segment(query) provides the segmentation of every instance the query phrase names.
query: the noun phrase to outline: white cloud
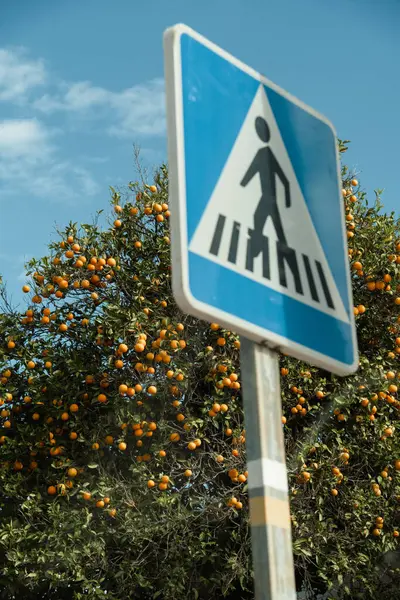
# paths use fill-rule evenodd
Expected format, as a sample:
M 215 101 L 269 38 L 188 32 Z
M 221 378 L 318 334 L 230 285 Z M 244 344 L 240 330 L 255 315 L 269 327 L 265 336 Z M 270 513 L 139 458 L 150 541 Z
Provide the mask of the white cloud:
M 0 102 L 10 103 L 15 114 L 15 107 L 24 107 L 24 118 L 0 120 L 0 196 L 12 196 L 16 194 L 29 192 L 31 196 L 55 200 L 92 196 L 100 191 L 100 187 L 88 168 L 83 166 L 107 161 L 108 157 L 68 157 L 62 144 L 62 129 L 67 130 L 69 136 L 79 135 L 79 140 L 93 131 L 91 124 L 95 121 L 96 131 L 110 136 L 129 139 L 133 142 L 143 136 L 159 136 L 165 134 L 165 110 L 164 81 L 159 78 L 118 91 L 114 91 L 93 84 L 89 81 L 67 82 L 58 80 L 45 68 L 44 61 L 29 58 L 23 49 L 0 49 Z M 51 117 L 51 123 L 57 122 L 57 129 L 49 125 Z M 43 90 L 38 91 L 39 86 L 44 86 Z
M 31 158 L 39 155 L 43 157 L 47 154 L 50 148 L 50 133 L 42 123 L 36 119 L 11 119 L 0 121 L 0 160 L 22 157 Z
M 73 83 L 69 85 L 64 82 L 59 85 L 60 90 L 58 94 L 54 95 L 47 93 L 43 95 L 34 102 L 33 107 L 44 113 L 51 114 L 57 111 L 71 111 L 76 112 L 83 111 L 94 108 L 97 106 L 108 103 L 108 99 L 111 92 L 104 89 L 93 86 L 88 82 Z
M 59 158 L 58 148 L 50 141 L 56 132 L 47 128 L 43 123 L 34 119 L 0 121 L 0 189 L 3 195 L 11 195 L 22 192 L 28 192 L 33 196 L 58 200 L 70 199 L 82 195 L 91 196 L 99 192 L 100 187 L 87 169 L 74 164 L 69 160 L 63 160 Z
M 29 189 L 31 194 L 39 198 L 50 198 L 54 201 L 66 200 L 86 196 L 92 196 L 100 191 L 100 187 L 88 170 L 81 167 L 78 167 L 69 161 L 64 161 L 58 162 L 54 160 L 46 164 L 45 168 L 30 174 L 28 179 L 24 173 L 21 173 L 20 186 L 24 186 L 27 192 Z
M 126 137 L 161 135 L 166 133 L 164 80 L 159 78 L 118 91 L 113 91 L 93 84 L 89 81 L 71 82 L 55 81 L 46 70 L 43 60 L 28 59 L 25 49 L 0 49 L 0 101 L 10 101 L 28 106 L 44 115 L 49 115 L 59 111 L 90 119 L 105 119 L 108 123 L 104 130 L 113 136 Z M 28 96 L 33 89 L 50 83 L 57 91 L 53 94 L 48 90 L 43 94 L 31 100 Z
M 120 137 L 133 137 L 137 135 L 163 135 L 166 129 L 165 120 L 165 104 L 164 83 L 162 79 L 157 78 L 148 82 L 134 86 L 118 92 L 114 92 L 101 87 L 93 86 L 89 81 L 70 84 L 62 84 L 60 92 L 56 95 L 45 94 L 34 102 L 34 107 L 43 113 L 50 114 L 60 111 L 68 112 L 88 118 L 102 118 L 112 123 L 105 129 L 112 135 L 116 135 Z
M 39 60 L 28 60 L 23 49 L 12 50 L 0 49 L 0 100 L 7 101 L 18 101 L 23 99 L 29 90 L 46 82 L 47 76 L 43 61 Z
M 132 87 L 118 94 L 113 94 L 110 104 L 119 114 L 119 122 L 109 128 L 109 132 L 118 136 L 129 137 L 135 134 L 148 135 L 164 135 L 166 130 L 165 111 L 165 102 L 164 81 L 161 79 L 155 79 L 147 83 Z

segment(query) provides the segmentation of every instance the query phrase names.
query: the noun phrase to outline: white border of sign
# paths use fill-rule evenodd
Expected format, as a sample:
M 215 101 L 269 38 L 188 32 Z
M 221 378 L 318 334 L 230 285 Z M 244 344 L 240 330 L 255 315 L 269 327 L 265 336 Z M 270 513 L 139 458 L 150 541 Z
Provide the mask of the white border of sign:
M 347 365 L 279 335 L 249 323 L 226 312 L 199 301 L 191 295 L 189 285 L 187 221 L 186 216 L 185 155 L 181 70 L 181 55 L 180 38 L 182 34 L 187 34 L 217 54 L 254 78 L 281 94 L 289 100 L 329 126 L 337 139 L 336 131 L 329 120 L 257 72 L 211 42 L 184 24 L 178 24 L 164 31 L 164 58 L 167 110 L 169 178 L 169 194 L 171 210 L 171 235 L 172 285 L 174 296 L 180 308 L 185 312 L 207 321 L 214 321 L 258 343 L 264 343 L 271 348 L 315 365 L 339 375 L 347 375 L 355 372 L 358 367 L 358 350 L 354 314 L 350 314 L 355 355 L 353 364 Z M 345 246 L 344 250 L 347 255 L 347 241 L 343 203 L 340 197 L 343 237 Z M 349 293 L 349 305 L 353 306 L 352 288 L 349 267 L 346 274 Z M 337 163 L 338 179 L 340 182 L 340 164 L 337 150 Z

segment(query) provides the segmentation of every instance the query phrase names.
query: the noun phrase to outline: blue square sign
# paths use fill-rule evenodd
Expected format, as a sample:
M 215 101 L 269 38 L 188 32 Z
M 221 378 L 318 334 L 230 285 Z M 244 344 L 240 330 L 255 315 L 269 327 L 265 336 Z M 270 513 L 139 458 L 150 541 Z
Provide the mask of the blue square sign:
M 176 25 L 164 33 L 170 187 L 173 292 L 178 304 L 184 311 L 207 320 L 213 320 L 251 339 L 341 375 L 353 373 L 359 364 L 354 317 L 336 134 L 330 122 L 255 71 L 184 25 Z

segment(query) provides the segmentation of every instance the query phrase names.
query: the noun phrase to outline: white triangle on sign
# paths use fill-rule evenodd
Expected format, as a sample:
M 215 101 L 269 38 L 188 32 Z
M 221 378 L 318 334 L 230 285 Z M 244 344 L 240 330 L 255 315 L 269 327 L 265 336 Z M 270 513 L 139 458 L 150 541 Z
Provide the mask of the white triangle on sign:
M 345 322 L 350 322 L 310 215 L 263 86 L 260 85 L 233 147 L 190 243 L 189 248 L 192 252 Z M 261 203 L 262 193 L 261 176 L 268 191 L 275 182 L 275 205 L 279 212 L 284 238 L 278 230 L 280 225 L 271 213 L 271 194 L 265 194 Z M 264 220 L 258 211 L 255 225 L 254 214 L 256 209 L 267 205 L 270 209 L 262 231 L 256 239 L 251 232 Z M 267 122 L 270 136 L 267 143 L 259 137 L 254 123 L 259 116 Z M 286 205 L 287 191 L 290 195 L 290 206 Z M 242 181 L 248 170 L 250 176 Z M 257 154 L 258 162 L 252 162 Z M 256 167 L 249 170 L 252 164 Z

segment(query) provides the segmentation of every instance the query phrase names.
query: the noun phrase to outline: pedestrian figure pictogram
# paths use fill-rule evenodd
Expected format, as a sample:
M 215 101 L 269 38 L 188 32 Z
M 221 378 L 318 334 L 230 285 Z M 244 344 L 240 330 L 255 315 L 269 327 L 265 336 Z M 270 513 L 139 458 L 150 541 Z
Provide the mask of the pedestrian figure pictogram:
M 255 258 L 262 252 L 263 256 L 263 276 L 270 279 L 269 252 L 269 240 L 263 233 L 267 218 L 271 218 L 277 237 L 277 255 L 280 284 L 284 287 L 288 287 L 285 269 L 285 261 L 292 273 L 297 293 L 303 294 L 303 290 L 296 258 L 295 251 L 288 246 L 281 219 L 277 202 L 277 176 L 284 186 L 286 208 L 291 207 L 290 183 L 269 145 L 271 134 L 266 120 L 258 115 L 255 120 L 255 129 L 259 138 L 263 143 L 268 144 L 258 150 L 240 184 L 243 187 L 247 186 L 254 176 L 259 175 L 261 186 L 261 197 L 253 216 L 253 229 L 248 230 L 249 237 L 247 246 L 246 269 L 253 271 Z
M 270 140 L 270 130 L 266 121 L 263 117 L 258 116 L 255 120 L 255 127 L 258 137 L 267 145 L 261 148 L 256 154 L 240 184 L 244 187 L 249 183 L 254 176 L 258 174 L 260 176 L 262 195 L 254 214 L 254 225 L 252 235 L 254 242 L 254 246 L 257 247 L 257 243 L 262 244 L 263 230 L 268 217 L 271 217 L 279 241 L 283 244 L 287 245 L 286 239 L 281 220 L 277 203 L 276 180 L 276 176 L 279 177 L 284 186 L 286 207 L 290 207 L 291 203 L 290 188 L 290 184 L 275 155 L 268 144 Z

